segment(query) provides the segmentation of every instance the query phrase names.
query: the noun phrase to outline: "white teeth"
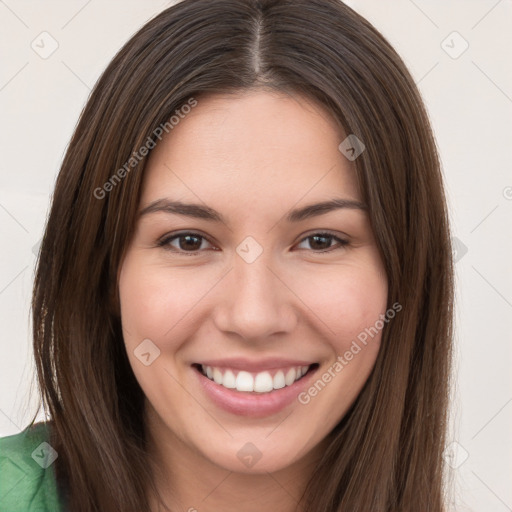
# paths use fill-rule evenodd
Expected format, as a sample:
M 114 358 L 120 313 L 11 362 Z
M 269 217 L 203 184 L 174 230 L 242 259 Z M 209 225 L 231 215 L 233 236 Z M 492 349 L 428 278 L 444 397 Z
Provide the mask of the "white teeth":
M 223 380 L 223 376 L 221 371 L 217 368 L 214 368 L 213 371 L 213 380 L 218 384 L 222 384 Z
M 237 376 L 236 381 L 236 389 L 239 391 L 250 391 L 250 392 L 254 391 L 254 381 L 253 376 L 249 373 L 244 371 L 240 371 Z
M 231 389 L 236 388 L 236 378 L 234 374 L 231 370 L 227 370 L 224 374 L 222 384 L 223 386 Z
M 275 375 L 273 379 L 273 388 L 276 389 L 280 389 L 284 387 L 285 387 L 286 383 L 285 384 L 285 379 L 283 371 L 279 370 Z
M 259 392 L 268 392 L 273 390 L 273 379 L 269 372 L 262 372 L 257 374 L 255 379 L 254 386 L 254 391 Z
M 289 386 L 290 385 L 295 381 L 296 377 L 296 371 L 294 368 L 290 368 L 286 374 L 285 379 L 285 384 Z
M 236 389 L 237 391 L 248 392 L 266 393 L 276 389 L 281 389 L 292 384 L 303 376 L 308 371 L 309 366 L 290 368 L 286 373 L 282 370 L 277 371 L 273 378 L 269 371 L 260 372 L 254 375 L 246 371 L 239 371 L 237 375 L 231 370 L 222 370 L 219 368 L 207 366 L 201 366 L 202 370 L 208 378 L 218 384 L 230 389 Z

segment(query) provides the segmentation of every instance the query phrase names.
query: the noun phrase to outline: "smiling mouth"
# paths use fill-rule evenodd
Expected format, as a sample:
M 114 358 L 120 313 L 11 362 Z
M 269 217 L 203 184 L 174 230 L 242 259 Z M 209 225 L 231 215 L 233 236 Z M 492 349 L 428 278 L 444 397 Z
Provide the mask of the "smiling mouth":
M 192 365 L 197 371 L 210 380 L 221 386 L 235 391 L 253 393 L 268 393 L 291 386 L 307 374 L 313 371 L 319 366 L 318 363 L 302 366 L 294 366 L 257 372 L 252 372 L 241 370 L 202 365 L 197 363 Z

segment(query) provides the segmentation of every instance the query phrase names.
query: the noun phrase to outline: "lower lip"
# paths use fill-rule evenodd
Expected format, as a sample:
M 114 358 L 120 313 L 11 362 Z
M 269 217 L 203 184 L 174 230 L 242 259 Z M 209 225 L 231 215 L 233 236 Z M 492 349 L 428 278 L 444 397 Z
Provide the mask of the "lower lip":
M 265 393 L 249 392 L 242 392 L 227 388 L 216 383 L 208 378 L 196 367 L 193 368 L 206 395 L 218 406 L 226 411 L 237 415 L 256 418 L 266 417 L 279 412 L 296 400 L 297 396 L 308 386 L 311 379 L 318 369 L 317 366 L 308 371 L 308 373 L 291 385 L 280 389 Z

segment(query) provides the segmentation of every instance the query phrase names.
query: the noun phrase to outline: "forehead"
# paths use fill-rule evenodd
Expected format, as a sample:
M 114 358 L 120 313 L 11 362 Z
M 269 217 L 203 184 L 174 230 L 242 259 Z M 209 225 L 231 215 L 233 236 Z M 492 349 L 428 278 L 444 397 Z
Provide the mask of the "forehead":
M 347 160 L 337 148 L 346 135 L 333 118 L 318 104 L 301 96 L 291 96 L 272 92 L 252 91 L 235 95 L 213 95 L 197 98 L 197 105 L 187 114 L 183 114 L 179 121 L 153 150 L 146 166 L 142 199 L 142 203 L 171 195 L 204 200 L 209 204 L 217 199 L 221 202 L 234 205 L 238 203 L 251 204 L 261 203 L 262 207 L 270 208 L 282 205 L 284 200 L 296 203 L 301 199 L 325 199 L 337 192 L 348 198 L 359 199 L 354 163 Z

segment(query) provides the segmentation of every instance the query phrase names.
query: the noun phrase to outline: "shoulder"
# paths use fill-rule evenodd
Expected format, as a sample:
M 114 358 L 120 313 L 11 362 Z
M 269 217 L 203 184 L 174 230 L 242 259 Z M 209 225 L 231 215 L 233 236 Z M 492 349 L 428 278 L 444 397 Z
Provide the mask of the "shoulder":
M 18 434 L 0 438 L 0 507 L 2 511 L 7 510 L 11 512 L 57 512 L 61 510 L 53 466 L 58 454 L 49 442 L 50 436 L 50 425 L 46 423 L 38 423 L 28 427 Z

